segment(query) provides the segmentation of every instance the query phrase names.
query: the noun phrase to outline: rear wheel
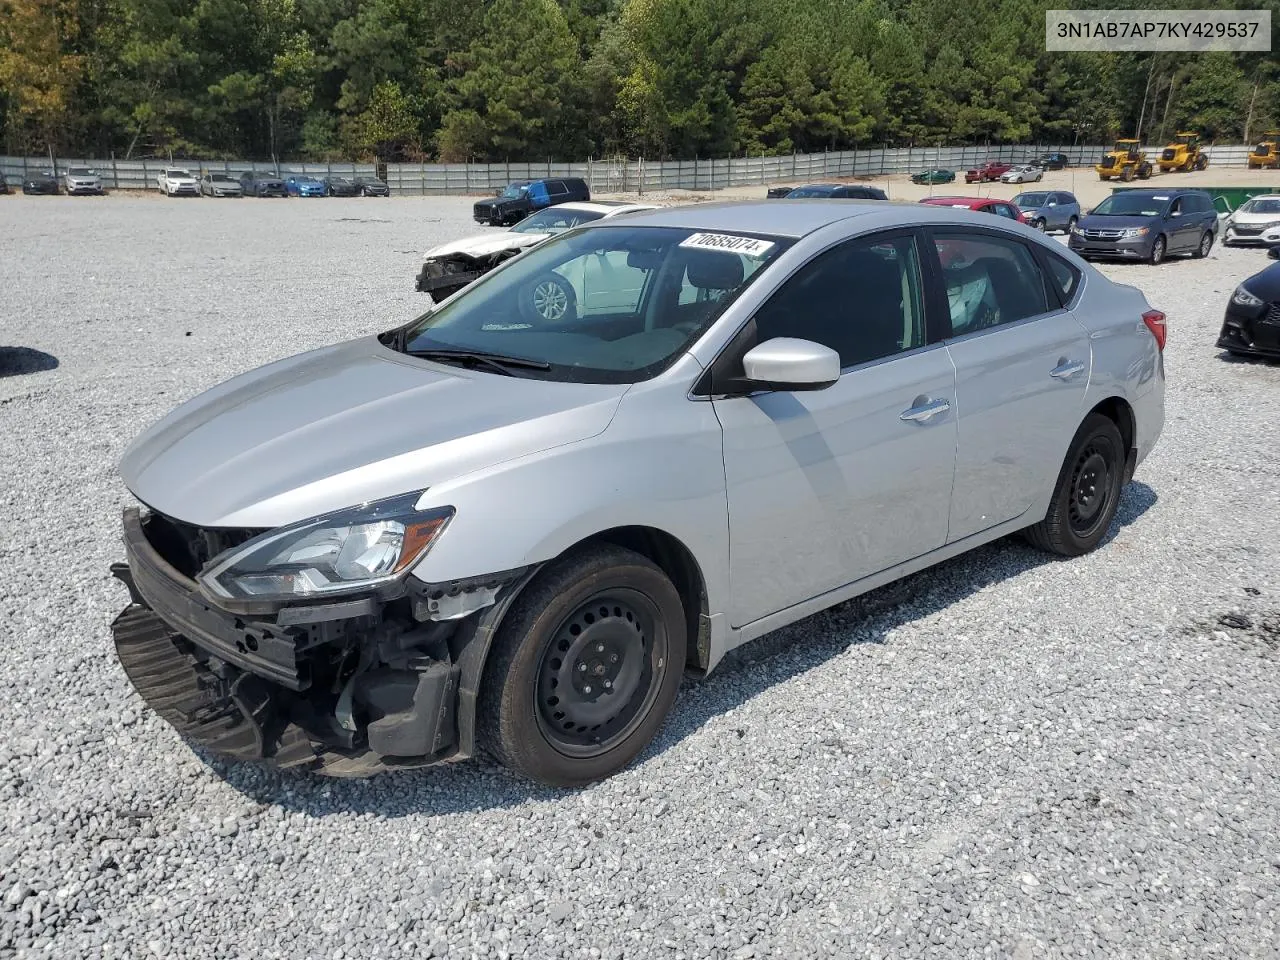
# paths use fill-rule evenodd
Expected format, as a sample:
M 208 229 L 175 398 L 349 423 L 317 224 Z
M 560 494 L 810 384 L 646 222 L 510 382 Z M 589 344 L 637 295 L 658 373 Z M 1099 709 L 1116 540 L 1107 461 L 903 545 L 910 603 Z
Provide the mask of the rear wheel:
M 1211 231 L 1205 231 L 1201 239 L 1197 248 L 1193 254 L 1193 258 L 1204 258 L 1208 256 L 1213 244 L 1213 235 Z
M 1144 163 L 1139 166 L 1137 175 L 1139 179 L 1145 180 L 1150 179 L 1152 172 L 1152 166 L 1148 163 Z
M 561 558 L 544 569 L 516 600 L 500 627 L 484 675 L 477 711 L 482 747 L 504 765 L 525 776 L 551 786 L 580 786 L 609 776 L 627 766 L 658 732 L 676 695 L 684 663 L 687 639 L 683 606 L 676 588 L 659 568 L 643 556 L 612 545 L 602 545 Z
M 1164 261 L 1166 250 L 1166 241 L 1164 237 L 1160 235 L 1153 243 L 1151 251 L 1148 257 L 1149 264 L 1158 265 Z
M 1126 456 L 1121 435 L 1115 423 L 1103 415 L 1095 413 L 1088 416 L 1074 437 L 1061 470 L 1045 520 L 1023 531 L 1026 537 L 1037 548 L 1065 556 L 1078 556 L 1093 550 L 1104 537 L 1115 515 L 1121 490 Z
M 534 322 L 550 322 L 554 323 L 571 322 L 576 318 L 576 294 L 572 286 L 566 279 L 555 273 L 546 273 L 527 285 L 521 297 L 521 307 L 528 319 Z

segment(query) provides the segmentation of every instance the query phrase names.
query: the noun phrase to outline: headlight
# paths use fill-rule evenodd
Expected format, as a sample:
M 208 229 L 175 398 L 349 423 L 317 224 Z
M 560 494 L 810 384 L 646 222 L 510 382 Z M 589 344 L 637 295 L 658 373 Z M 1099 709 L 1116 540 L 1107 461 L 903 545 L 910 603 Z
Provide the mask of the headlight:
M 286 599 L 322 596 L 367 589 L 396 579 L 429 550 L 455 512 L 451 506 L 419 511 L 413 508 L 421 493 L 414 493 L 311 519 L 265 533 L 212 559 L 196 579 L 213 596 L 237 599 Z
M 1231 299 L 1233 303 L 1241 306 L 1250 307 L 1259 307 L 1263 305 L 1263 301 L 1246 289 L 1243 285 L 1239 285 L 1234 291 Z
M 1143 237 L 1149 233 L 1149 228 L 1143 227 L 1137 228 L 1128 228 L 1123 231 L 1120 239 L 1134 239 Z

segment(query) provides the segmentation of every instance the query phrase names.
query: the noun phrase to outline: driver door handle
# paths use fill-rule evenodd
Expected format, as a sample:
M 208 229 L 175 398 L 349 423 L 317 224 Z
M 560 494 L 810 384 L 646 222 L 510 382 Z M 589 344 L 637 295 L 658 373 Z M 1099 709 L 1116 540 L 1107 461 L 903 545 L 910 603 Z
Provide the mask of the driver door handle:
M 1084 365 L 1081 361 L 1062 362 L 1061 364 L 1049 372 L 1049 376 L 1062 380 L 1068 380 L 1084 370 Z
M 899 416 L 902 421 L 924 422 L 950 409 L 951 405 L 947 399 L 937 399 L 918 404 L 905 411 Z

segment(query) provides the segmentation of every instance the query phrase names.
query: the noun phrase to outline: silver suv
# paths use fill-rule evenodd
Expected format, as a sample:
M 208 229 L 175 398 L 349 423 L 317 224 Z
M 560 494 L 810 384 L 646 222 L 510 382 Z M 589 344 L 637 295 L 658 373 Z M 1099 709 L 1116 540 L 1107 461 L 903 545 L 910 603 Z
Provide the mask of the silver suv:
M 102 195 L 104 191 L 100 176 L 95 169 L 84 167 L 70 167 L 63 177 L 65 191 L 69 195 Z
M 403 327 L 283 360 L 233 379 L 178 408 L 132 443 L 120 470 L 142 506 L 123 515 L 127 563 L 113 567 L 132 595 L 113 627 L 119 658 L 142 696 L 181 732 L 223 754 L 347 776 L 463 758 L 481 750 L 545 784 L 583 785 L 633 761 L 660 728 L 685 673 L 706 674 L 736 645 L 1014 531 L 1049 552 L 1071 557 L 1096 548 L 1109 533 L 1122 489 L 1162 432 L 1164 315 L 1035 230 L 983 214 L 928 206 L 818 201 L 695 205 L 600 221 L 544 241 Z

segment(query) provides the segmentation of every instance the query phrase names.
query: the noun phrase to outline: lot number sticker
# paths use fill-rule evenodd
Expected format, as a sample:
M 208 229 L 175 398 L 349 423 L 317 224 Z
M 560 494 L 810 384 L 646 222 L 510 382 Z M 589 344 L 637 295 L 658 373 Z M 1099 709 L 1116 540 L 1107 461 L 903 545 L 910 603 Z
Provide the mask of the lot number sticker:
M 746 237 L 719 234 L 697 233 L 680 242 L 679 247 L 716 250 L 757 258 L 762 257 L 775 246 L 775 242 Z

